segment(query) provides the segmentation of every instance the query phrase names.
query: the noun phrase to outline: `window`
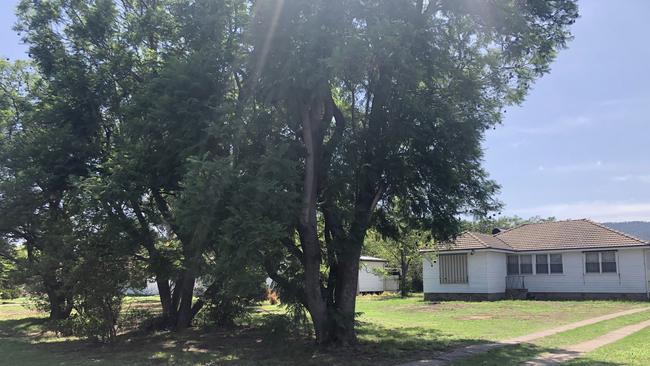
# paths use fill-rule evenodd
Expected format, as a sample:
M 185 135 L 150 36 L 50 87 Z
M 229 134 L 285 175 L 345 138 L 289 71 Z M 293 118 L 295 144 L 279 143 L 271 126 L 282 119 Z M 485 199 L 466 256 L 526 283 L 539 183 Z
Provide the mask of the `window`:
M 508 255 L 507 258 L 507 273 L 508 275 L 512 275 L 519 274 L 519 256 L 515 255 Z
M 617 272 L 616 261 L 616 253 L 613 251 L 609 251 L 607 252 L 601 252 L 601 271 L 604 273 L 615 273 Z
M 451 284 L 468 283 L 467 260 L 467 254 L 442 254 L 439 256 L 440 282 L 442 284 Z
M 549 255 L 550 259 L 550 273 L 555 274 L 559 274 L 563 273 L 563 268 L 562 255 L 560 254 L 551 254 Z
M 563 269 L 562 254 L 538 254 L 535 256 L 536 262 L 536 274 L 563 274 Z
M 545 274 L 549 273 L 548 262 L 548 256 L 549 255 L 545 254 L 538 255 L 540 254 L 536 255 L 536 273 L 541 274 Z
M 523 274 L 531 274 L 533 273 L 532 260 L 532 255 L 521 255 L 519 259 L 520 263 L 520 273 Z
M 616 255 L 615 251 L 605 251 L 601 252 L 585 252 L 586 273 L 616 273 L 617 271 Z

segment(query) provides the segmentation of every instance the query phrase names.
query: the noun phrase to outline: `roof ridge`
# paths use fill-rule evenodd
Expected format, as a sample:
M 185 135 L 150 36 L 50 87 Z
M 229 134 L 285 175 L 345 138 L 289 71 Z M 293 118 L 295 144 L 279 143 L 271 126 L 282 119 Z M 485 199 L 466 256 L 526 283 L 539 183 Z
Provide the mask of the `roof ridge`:
M 494 235 L 496 237 L 502 234 L 525 226 L 536 225 L 551 224 L 565 222 L 577 221 L 581 221 L 588 220 L 589 219 L 582 219 L 568 219 L 551 221 L 533 222 L 526 222 L 514 227 L 500 231 L 500 232 Z
M 498 240 L 510 248 L 513 248 L 511 249 L 515 250 L 514 246 L 511 245 L 504 240 L 500 238 L 499 239 L 496 235 L 492 235 L 492 237 Z
M 495 239 L 512 249 L 514 249 L 515 248 L 500 238 L 499 239 L 496 235 L 483 233 L 479 232 L 473 232 L 467 231 L 469 234 L 481 243 L 487 248 L 494 248 L 493 246 L 487 243 L 477 236 L 474 234 L 478 234 L 488 236 Z
M 491 247 L 481 239 L 475 235 L 476 234 L 470 231 L 466 231 L 467 235 L 468 234 L 476 240 L 485 247 L 487 248 Z
M 508 229 L 503 230 L 498 233 L 494 235 L 496 237 L 504 233 L 511 231 L 515 229 L 521 228 L 521 227 L 533 224 L 534 223 L 528 222 L 527 222 Z
M 644 240 L 637 237 L 615 229 L 609 227 L 602 224 L 586 218 L 582 219 L 582 220 L 591 224 L 605 229 L 620 235 L 622 235 L 629 238 L 645 244 L 650 244 L 650 242 Z

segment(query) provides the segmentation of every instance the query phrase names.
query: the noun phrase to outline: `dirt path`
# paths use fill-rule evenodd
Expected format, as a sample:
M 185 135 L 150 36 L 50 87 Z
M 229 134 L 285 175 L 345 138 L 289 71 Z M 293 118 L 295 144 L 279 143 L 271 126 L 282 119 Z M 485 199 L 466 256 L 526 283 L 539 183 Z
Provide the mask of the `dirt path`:
M 505 340 L 501 342 L 497 342 L 472 345 L 455 349 L 438 355 L 434 358 L 415 361 L 398 365 L 399 366 L 444 366 L 461 359 L 487 352 L 493 349 L 505 346 L 526 343 L 534 340 L 570 330 L 608 320 L 622 316 L 638 313 L 644 311 L 650 310 L 650 307 L 643 307 L 609 314 L 580 321 L 568 324 L 554 328 L 526 335 Z M 592 341 L 584 342 L 586 344 L 600 339 L 616 332 L 616 331 L 607 334 Z M 528 365 L 557 365 L 557 363 L 550 364 L 544 363 L 533 363 Z M 623 330 L 633 326 L 629 326 L 619 330 Z M 638 326 L 647 322 L 643 322 L 636 325 Z M 649 325 L 645 325 L 642 329 Z M 650 324 L 650 321 L 646 321 Z
M 575 358 L 608 344 L 615 342 L 627 336 L 637 332 L 647 327 L 650 327 L 650 319 L 640 323 L 624 327 L 611 332 L 594 339 L 570 346 L 556 352 L 543 354 L 539 357 L 523 364 L 529 366 L 554 366 Z

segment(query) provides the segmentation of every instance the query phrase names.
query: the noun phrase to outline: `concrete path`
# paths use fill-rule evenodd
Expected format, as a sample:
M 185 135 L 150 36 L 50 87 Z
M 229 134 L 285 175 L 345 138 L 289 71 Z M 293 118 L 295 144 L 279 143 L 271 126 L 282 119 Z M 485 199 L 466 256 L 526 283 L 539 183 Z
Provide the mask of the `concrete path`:
M 627 336 L 637 332 L 647 327 L 650 327 L 650 320 L 647 320 L 640 323 L 624 327 L 606 334 L 597 338 L 574 345 L 570 346 L 556 352 L 544 354 L 533 360 L 527 362 L 523 365 L 532 366 L 554 366 L 573 359 L 603 346 L 617 341 Z
M 496 348 L 529 342 L 534 340 L 599 322 L 623 316 L 637 313 L 649 310 L 650 307 L 643 307 L 609 314 L 589 319 L 526 335 L 505 340 L 500 342 L 476 344 L 455 349 L 438 355 L 431 359 L 427 359 L 415 361 L 398 365 L 399 366 L 444 366 L 461 359 L 484 353 Z M 542 363 L 537 365 L 547 365 Z

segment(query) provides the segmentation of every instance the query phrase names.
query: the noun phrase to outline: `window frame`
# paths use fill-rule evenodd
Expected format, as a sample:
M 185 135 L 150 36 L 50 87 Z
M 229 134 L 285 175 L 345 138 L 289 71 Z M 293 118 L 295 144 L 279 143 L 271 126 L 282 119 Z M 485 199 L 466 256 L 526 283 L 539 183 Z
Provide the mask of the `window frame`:
M 607 274 L 605 275 L 618 274 L 619 272 L 619 267 L 618 263 L 619 261 L 618 254 L 618 250 L 602 250 L 598 251 L 584 251 L 584 265 L 583 270 L 585 275 L 598 275 Z M 589 255 L 596 255 L 597 257 L 598 271 L 589 270 L 587 265 L 592 264 L 592 265 L 596 262 L 588 262 L 587 260 Z M 612 254 L 614 260 L 612 261 L 603 262 L 603 254 Z M 613 271 L 610 267 L 608 270 L 604 270 L 603 265 L 604 263 L 613 264 Z
M 534 271 L 535 263 L 533 260 L 533 254 L 521 254 L 518 259 L 519 265 L 519 274 L 522 275 L 531 275 L 535 273 Z M 524 263 L 522 260 L 523 257 L 527 257 L 530 258 L 529 263 Z M 530 266 L 530 272 L 524 272 L 524 265 Z
M 535 270 L 535 275 L 564 275 L 563 254 L 561 253 L 535 253 L 534 258 L 535 258 L 535 262 L 534 266 Z M 552 256 L 557 256 L 560 258 L 559 263 L 552 263 Z M 544 265 L 546 272 L 538 272 L 538 265 Z M 554 272 L 553 268 L 554 264 L 555 266 L 559 265 L 562 270 L 559 272 Z M 545 263 L 539 263 L 537 259 L 541 257 L 546 258 Z
M 506 263 L 507 275 L 521 275 L 520 270 L 520 262 L 519 255 L 517 254 L 509 254 L 507 255 L 506 256 Z M 514 263 L 510 263 L 509 258 L 516 258 L 516 264 Z M 517 271 L 515 273 L 511 271 L 511 265 L 513 269 L 516 266 Z
M 468 253 L 447 253 L 445 254 L 440 254 L 437 261 L 438 263 L 439 281 L 440 285 L 469 285 L 469 258 Z M 450 263 L 445 263 L 445 267 L 455 264 L 461 264 L 461 268 L 450 271 L 453 273 L 443 274 L 443 258 L 449 259 Z
M 560 275 L 564 274 L 563 256 L 562 253 L 549 253 L 548 256 L 549 274 L 556 275 Z M 553 262 L 551 258 L 554 256 L 559 256 L 560 260 L 561 272 L 553 272 Z M 555 263 L 556 266 L 559 263 Z
M 535 274 L 548 274 L 550 273 L 549 262 L 549 254 L 543 253 L 545 254 L 536 254 L 535 257 Z M 539 269 L 542 264 L 546 270 L 546 272 L 540 272 Z M 539 257 L 546 258 L 544 263 L 539 263 L 538 259 L 541 258 Z

